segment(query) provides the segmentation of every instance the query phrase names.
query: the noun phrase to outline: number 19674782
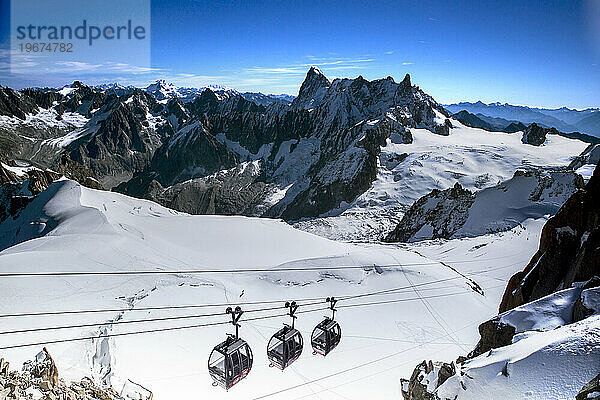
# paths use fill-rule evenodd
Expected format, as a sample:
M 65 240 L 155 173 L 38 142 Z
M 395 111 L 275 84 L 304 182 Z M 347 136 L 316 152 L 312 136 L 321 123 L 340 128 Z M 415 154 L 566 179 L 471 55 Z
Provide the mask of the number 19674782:
M 53 42 L 27 42 L 19 44 L 19 49 L 21 52 L 34 53 L 48 52 L 55 53 L 69 53 L 73 52 L 73 43 Z

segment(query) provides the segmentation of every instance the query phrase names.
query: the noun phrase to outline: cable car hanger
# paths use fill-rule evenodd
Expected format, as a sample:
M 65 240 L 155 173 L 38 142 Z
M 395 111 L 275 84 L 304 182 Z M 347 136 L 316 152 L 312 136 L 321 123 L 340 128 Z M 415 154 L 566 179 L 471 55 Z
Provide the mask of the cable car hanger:
M 288 315 L 292 318 L 292 322 L 291 327 L 294 328 L 296 318 L 295 313 L 297 310 L 299 306 L 297 305 L 296 301 L 292 301 L 290 304 L 290 302 L 286 302 L 285 305 L 285 307 L 289 309 L 289 311 Z
M 332 313 L 331 321 L 335 319 L 335 312 L 337 311 L 335 308 L 336 303 L 337 305 L 338 299 L 334 299 L 336 298 L 332 296 L 333 297 L 328 297 L 326 300 L 326 302 L 330 303 L 329 308 L 331 309 Z
M 239 326 L 240 328 L 239 320 L 244 312 L 242 310 L 240 306 L 238 306 L 234 309 L 231 308 L 233 307 L 227 307 L 226 312 L 226 314 L 231 314 L 232 319 L 232 323 L 235 327 L 236 331 L 235 336 L 236 339 L 239 339 Z

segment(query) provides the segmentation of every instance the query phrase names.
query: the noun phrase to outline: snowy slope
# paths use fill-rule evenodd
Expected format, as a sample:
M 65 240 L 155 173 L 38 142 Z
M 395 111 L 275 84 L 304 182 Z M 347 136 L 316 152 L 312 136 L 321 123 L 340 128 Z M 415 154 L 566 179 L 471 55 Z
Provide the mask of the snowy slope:
M 451 238 L 469 236 L 478 236 L 483 234 L 509 230 L 529 218 L 535 219 L 555 214 L 570 196 L 579 189 L 583 188 L 583 178 L 570 169 L 540 169 L 518 170 L 512 178 L 497 185 L 474 192 L 464 189 L 457 182 L 454 187 L 443 191 L 435 190 L 420 199 L 411 206 L 395 229 L 385 237 L 385 241 L 413 241 L 436 238 Z
M 570 288 L 516 308 L 499 316 L 501 322 L 514 326 L 517 332 L 510 345 L 498 348 L 467 361 L 460 368 L 460 373 L 451 377 L 438 388 L 436 393 L 439 398 L 463 400 L 468 399 L 572 399 L 586 383 L 597 374 L 597 369 L 600 364 L 600 315 L 593 315 L 585 319 L 573 323 L 572 319 L 574 303 L 581 293 L 581 288 Z M 597 300 L 600 296 L 600 292 L 596 289 L 587 289 L 589 296 Z
M 474 326 L 495 314 L 507 278 L 520 269 L 535 250 L 542 221 L 529 221 L 512 231 L 500 234 L 443 242 L 423 242 L 413 247 L 389 245 L 354 245 L 337 243 L 293 229 L 281 221 L 241 217 L 193 216 L 172 211 L 149 201 L 84 188 L 71 181 L 56 182 L 9 224 L 2 224 L 2 241 L 8 245 L 29 238 L 0 252 L 0 272 L 212 269 L 404 264 L 398 268 L 289 272 L 218 274 L 173 274 L 142 276 L 9 277 L 0 280 L 0 313 L 117 307 L 132 307 L 130 312 L 2 319 L 2 331 L 36 327 L 197 314 L 198 310 L 160 311 L 135 311 L 136 307 L 165 305 L 234 303 L 242 301 L 282 300 L 357 294 L 404 286 L 402 291 L 339 303 L 338 319 L 344 332 L 340 346 L 325 359 L 312 355 L 308 348 L 294 366 L 282 373 L 269 367 L 264 351 L 268 337 L 288 318 L 243 322 L 241 332 L 254 350 L 255 362 L 251 375 L 228 393 L 212 387 L 205 367 L 210 350 L 232 329 L 220 326 L 47 345 L 63 377 L 70 379 L 91 375 L 98 381 L 112 384 L 119 390 L 127 378 L 151 388 L 157 400 L 187 398 L 192 394 L 217 398 L 254 398 L 295 385 L 305 385 L 269 398 L 394 398 L 400 395 L 397 377 L 407 375 L 415 363 L 427 357 L 453 358 L 473 347 L 477 339 Z M 0 346 L 90 335 L 186 325 L 225 320 L 216 317 L 140 324 L 124 324 L 20 334 L 0 335 Z M 32 356 L 41 346 L 0 351 L 0 355 L 16 366 Z M 325 311 L 302 314 L 296 323 L 306 339 Z M 346 305 L 403 299 L 399 302 L 345 309 Z M 220 308 L 201 309 L 201 313 L 224 311 Z M 469 307 L 469 316 L 459 311 Z M 373 364 L 360 365 L 387 356 Z M 327 377 L 312 384 L 304 382 Z M 482 288 L 484 296 L 472 288 Z M 340 374 L 353 365 L 359 367 Z
M 467 127 L 453 119 L 449 136 L 437 135 L 425 129 L 411 129 L 414 143 L 406 144 L 394 143 L 390 139 L 381 150 L 377 178 L 369 189 L 352 203 L 319 219 L 298 223 L 294 226 L 306 231 L 334 239 L 352 240 L 358 238 L 377 240 L 382 237 L 382 232 L 390 232 L 402 217 L 402 211 L 433 189 L 444 190 L 459 182 L 463 187 L 473 191 L 493 186 L 511 178 L 517 170 L 533 166 L 538 167 L 567 166 L 572 158 L 580 154 L 587 147 L 586 143 L 550 134 L 543 146 L 537 147 L 521 143 L 521 133 L 488 132 L 481 129 Z

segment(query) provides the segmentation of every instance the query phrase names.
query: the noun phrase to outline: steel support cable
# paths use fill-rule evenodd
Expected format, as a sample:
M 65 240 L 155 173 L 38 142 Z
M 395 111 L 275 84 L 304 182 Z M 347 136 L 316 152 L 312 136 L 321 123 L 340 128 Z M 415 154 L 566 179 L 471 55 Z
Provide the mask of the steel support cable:
M 0 350 L 5 350 L 26 347 L 85 340 L 89 340 L 108 337 L 117 337 L 131 335 L 143 334 L 179 330 L 205 327 L 230 324 L 230 320 L 225 322 L 216 322 L 200 324 L 151 329 L 139 331 L 126 332 L 103 335 L 63 339 L 39 342 L 6 346 L 0 347 Z M 350 304 L 338 306 L 338 308 L 353 308 L 365 306 L 369 306 L 421 300 L 421 298 L 405 298 L 367 303 Z M 288 316 L 290 314 L 269 315 L 244 319 L 244 321 L 251 321 L 275 318 Z M 470 294 L 469 290 L 460 292 L 436 295 L 429 296 L 424 298 L 435 298 L 453 296 L 463 294 Z M 328 307 L 323 307 L 314 309 L 297 311 L 297 314 L 309 313 L 331 309 Z M 93 325 L 97 326 L 98 324 Z
M 394 353 L 389 354 L 370 361 L 359 364 L 334 373 L 329 374 L 300 384 L 295 385 L 253 398 L 252 400 L 261 400 L 267 398 L 314 383 L 336 376 L 362 368 L 366 366 L 378 363 L 415 349 L 422 347 L 423 345 L 430 344 L 440 339 L 442 339 L 447 335 L 441 335 L 429 341 L 423 342 L 414 346 L 409 347 Z M 463 328 L 457 330 L 461 330 L 474 324 L 468 324 Z
M 90 340 L 114 337 L 163 332 L 190 329 L 207 327 L 231 324 L 231 321 L 218 321 L 220 322 L 215 322 L 191 325 L 169 327 L 163 328 L 159 328 L 128 332 L 115 333 L 103 335 L 90 336 L 55 340 L 5 346 L 0 347 L 0 350 L 6 350 L 26 347 L 47 345 L 50 344 L 55 344 L 86 340 Z M 279 314 L 277 315 L 271 315 L 249 318 L 243 320 L 246 322 L 274 318 L 284 317 L 289 314 Z M 300 311 L 298 313 L 316 312 L 317 311 L 327 310 L 327 307 L 310 310 Z
M 189 275 L 194 274 L 255 273 L 287 272 L 318 271 L 375 268 L 393 268 L 409 266 L 429 266 L 442 264 L 440 262 L 436 261 L 432 262 L 392 264 L 376 265 L 378 264 L 364 265 L 351 265 L 339 266 L 317 267 L 299 267 L 249 268 L 221 269 L 200 269 L 178 270 L 141 270 L 135 271 L 122 270 L 106 271 L 72 271 L 38 272 L 6 272 L 0 273 L 0 278 L 19 277 L 58 277 L 81 276 L 104 276 L 137 275 Z M 487 259 L 446 261 L 443 261 L 447 263 L 468 263 L 486 261 L 514 256 L 515 255 Z
M 254 305 L 281 303 L 281 300 L 269 300 L 263 301 L 232 303 L 206 304 L 192 305 L 162 306 L 131 308 L 113 308 L 99 309 L 77 310 L 54 311 L 48 312 L 35 312 L 0 314 L 0 318 L 41 316 L 62 315 L 89 313 L 121 312 L 136 311 L 151 311 L 166 310 L 189 309 L 201 308 L 218 307 Z M 455 276 L 416 284 L 412 286 L 403 286 L 355 295 L 340 296 L 338 301 L 342 301 L 378 295 L 391 294 L 405 290 L 412 290 L 413 287 L 420 287 L 465 278 L 462 276 Z M 490 269 L 482 270 L 466 274 L 468 276 L 484 274 L 498 270 L 507 268 L 514 265 L 502 266 Z M 299 302 L 324 300 L 322 298 L 314 297 L 295 300 Z
M 177 320 L 187 319 L 202 318 L 222 316 L 223 312 L 217 313 L 199 314 L 179 316 L 161 317 L 130 320 L 106 321 L 98 323 L 89 323 L 72 325 L 54 326 L 50 327 L 32 328 L 18 330 L 4 331 L 0 331 L 0 335 L 36 332 L 43 331 L 66 329 L 81 328 L 112 325 L 155 322 Z M 283 309 L 287 307 L 282 306 L 280 307 L 270 307 L 258 309 L 245 310 L 244 313 L 252 313 L 270 311 Z M 308 306 L 320 304 L 323 302 L 314 303 L 305 304 L 302 306 Z

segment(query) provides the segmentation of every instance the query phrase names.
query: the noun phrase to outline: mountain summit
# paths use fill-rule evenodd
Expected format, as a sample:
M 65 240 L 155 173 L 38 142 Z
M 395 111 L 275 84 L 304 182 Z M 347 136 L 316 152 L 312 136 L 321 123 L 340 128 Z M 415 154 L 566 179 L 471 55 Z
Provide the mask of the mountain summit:
M 320 104 L 328 88 L 330 87 L 331 83 L 318 67 L 312 66 L 307 73 L 306 77 L 300 88 L 298 97 L 292 102 L 292 107 L 298 109 L 310 109 Z

